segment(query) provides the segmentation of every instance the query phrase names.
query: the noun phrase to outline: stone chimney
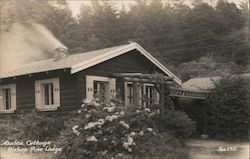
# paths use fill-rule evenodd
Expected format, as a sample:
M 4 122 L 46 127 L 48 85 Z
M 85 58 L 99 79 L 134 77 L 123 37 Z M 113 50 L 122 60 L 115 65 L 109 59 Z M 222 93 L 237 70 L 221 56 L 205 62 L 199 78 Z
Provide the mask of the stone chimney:
M 68 49 L 65 47 L 59 47 L 55 49 L 54 52 L 54 60 L 57 61 L 62 59 L 66 57 L 68 53 Z

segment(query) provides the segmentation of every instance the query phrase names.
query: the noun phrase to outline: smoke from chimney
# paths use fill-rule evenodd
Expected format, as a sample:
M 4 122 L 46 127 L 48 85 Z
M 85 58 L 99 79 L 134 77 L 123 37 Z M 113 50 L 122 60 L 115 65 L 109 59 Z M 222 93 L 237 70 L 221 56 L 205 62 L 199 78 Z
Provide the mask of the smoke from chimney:
M 42 25 L 34 23 L 28 27 L 18 23 L 14 23 L 11 28 L 10 31 L 2 33 L 0 40 L 0 73 L 3 72 L 14 69 L 25 64 L 32 62 L 46 59 L 55 57 L 55 60 L 59 60 L 67 55 L 67 47 L 62 44 L 59 40 L 55 38 L 51 32 L 45 27 Z

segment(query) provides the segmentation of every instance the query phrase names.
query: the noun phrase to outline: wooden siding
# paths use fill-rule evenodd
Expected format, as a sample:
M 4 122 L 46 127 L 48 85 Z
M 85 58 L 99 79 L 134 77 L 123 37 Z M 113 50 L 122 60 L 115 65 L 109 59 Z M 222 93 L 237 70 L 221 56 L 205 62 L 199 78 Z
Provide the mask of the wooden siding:
M 22 78 L 18 80 L 16 80 L 16 95 L 17 111 L 30 109 L 34 109 L 35 101 L 35 87 L 34 80 L 30 78 Z
M 78 96 L 76 77 L 76 75 L 71 75 L 68 69 L 68 71 L 57 70 L 59 71 L 52 71 L 48 73 L 39 73 L 33 74 L 30 76 L 28 75 L 14 78 L 10 78 L 5 80 L 1 80 L 1 84 L 3 85 L 5 84 L 16 83 L 16 92 L 17 108 L 17 112 L 23 111 L 34 110 L 35 108 L 35 81 L 38 80 L 53 78 L 58 77 L 60 80 L 60 106 L 59 111 L 70 110 L 74 110 L 76 106 L 80 104 Z
M 70 74 L 70 70 L 61 70 L 32 74 L 31 76 L 27 75 L 21 76 L 20 77 L 4 79 L 0 81 L 0 84 L 16 83 L 17 105 L 17 112 L 23 110 L 35 110 L 35 80 L 45 79 L 59 77 L 60 79 L 60 107 L 58 111 L 74 110 L 80 107 L 82 101 L 86 96 L 86 75 L 106 76 L 110 76 L 114 73 L 151 73 L 155 72 L 164 73 L 159 69 L 145 57 L 135 50 L 125 54 L 124 54 L 104 62 L 72 75 Z M 117 90 L 120 89 L 121 95 L 124 98 L 124 84 L 122 80 L 117 80 L 116 83 Z
M 80 101 L 79 101 L 77 85 L 77 80 L 76 75 L 69 75 L 65 76 L 61 76 L 60 79 L 60 105 L 61 105 L 59 109 L 62 111 L 67 110 L 74 110 L 75 108 L 80 106 Z
M 81 72 L 89 73 L 102 74 L 124 73 L 122 72 L 131 73 L 137 72 L 144 73 L 153 73 L 154 71 L 159 72 L 163 72 L 160 70 L 151 62 L 137 51 L 135 50 L 125 54 L 124 54 L 109 60 L 102 63 L 89 68 Z
M 86 97 L 86 89 L 85 91 L 86 83 L 86 75 L 106 76 L 110 76 L 114 73 L 155 73 L 153 72 L 164 73 L 159 69 L 151 62 L 137 51 L 135 50 L 117 57 L 99 64 L 89 68 L 80 72 L 76 73 L 78 77 L 78 84 L 77 84 L 79 92 L 79 98 L 82 99 Z M 120 80 L 116 80 L 116 87 L 117 91 L 119 89 L 121 93 L 121 96 L 124 97 L 124 82 Z

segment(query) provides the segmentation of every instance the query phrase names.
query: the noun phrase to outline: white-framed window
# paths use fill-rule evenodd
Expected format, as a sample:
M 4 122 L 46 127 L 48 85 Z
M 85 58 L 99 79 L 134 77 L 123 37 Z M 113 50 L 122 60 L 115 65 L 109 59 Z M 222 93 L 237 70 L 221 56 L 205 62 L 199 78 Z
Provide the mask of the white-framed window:
M 14 112 L 16 109 L 16 85 L 14 84 L 9 84 L 7 85 L 1 85 L 0 88 L 0 113 L 14 113 Z
M 145 102 L 144 100 L 143 105 L 150 104 L 159 104 L 159 94 L 155 87 L 154 88 L 154 84 L 145 83 L 144 85 L 143 83 L 143 87 L 142 92 Z
M 95 96 L 99 98 L 102 103 L 109 103 L 111 99 L 115 98 L 116 94 L 116 79 L 114 78 L 105 77 L 101 76 L 93 76 L 87 75 L 86 78 L 86 98 L 90 100 L 92 100 Z
M 155 90 L 154 84 L 144 83 L 145 84 L 141 84 L 140 87 L 137 88 L 140 89 L 136 92 L 140 93 L 138 95 L 139 99 L 138 103 L 141 105 L 154 104 L 158 104 L 159 102 L 159 94 L 156 89 Z M 133 105 L 134 101 L 134 93 L 133 82 L 125 82 L 124 88 L 125 88 L 124 92 L 125 98 L 125 106 L 129 106 Z
M 57 110 L 60 105 L 60 85 L 59 78 L 50 78 L 52 79 L 39 80 L 35 81 L 35 104 L 36 108 L 40 111 L 46 111 Z

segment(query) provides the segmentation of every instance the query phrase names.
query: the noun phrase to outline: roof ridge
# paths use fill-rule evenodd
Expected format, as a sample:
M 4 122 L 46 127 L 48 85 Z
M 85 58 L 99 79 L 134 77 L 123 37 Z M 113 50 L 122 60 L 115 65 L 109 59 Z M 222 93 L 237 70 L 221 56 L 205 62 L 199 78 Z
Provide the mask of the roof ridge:
M 128 44 L 122 44 L 124 45 L 113 46 L 105 48 L 103 48 L 95 50 L 88 51 L 84 52 L 79 52 L 70 54 L 67 56 L 72 56 L 80 54 L 88 53 L 100 51 L 107 50 L 113 48 L 117 48 L 123 46 L 130 45 Z

